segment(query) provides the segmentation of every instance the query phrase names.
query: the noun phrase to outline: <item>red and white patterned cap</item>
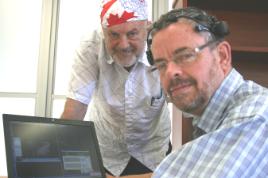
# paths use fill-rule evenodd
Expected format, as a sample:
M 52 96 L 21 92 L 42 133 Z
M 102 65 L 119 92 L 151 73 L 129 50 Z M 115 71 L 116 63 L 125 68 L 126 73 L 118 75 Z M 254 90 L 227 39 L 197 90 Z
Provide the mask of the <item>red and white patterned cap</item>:
M 110 27 L 112 26 L 131 21 L 143 20 L 147 20 L 148 18 L 147 1 L 145 0 L 103 0 L 102 4 L 102 8 L 100 16 L 101 20 L 101 23 L 104 28 Z

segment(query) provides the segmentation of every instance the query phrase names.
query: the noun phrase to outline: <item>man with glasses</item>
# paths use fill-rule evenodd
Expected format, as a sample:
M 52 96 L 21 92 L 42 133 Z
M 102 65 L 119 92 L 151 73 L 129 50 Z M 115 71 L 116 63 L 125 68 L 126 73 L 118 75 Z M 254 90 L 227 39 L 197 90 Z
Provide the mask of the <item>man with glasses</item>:
M 119 176 L 135 174 L 150 174 L 163 159 L 168 151 L 170 131 L 170 120 L 166 101 L 161 89 L 160 80 L 158 73 L 152 73 L 145 54 L 146 40 L 148 23 L 147 0 L 103 0 L 102 9 L 100 15 L 102 29 L 94 32 L 87 38 L 81 42 L 81 47 L 77 50 L 72 72 L 66 103 L 62 118 L 71 119 L 84 119 L 88 108 L 86 120 L 88 119 L 94 122 L 101 153 L 106 171 L 109 175 Z
M 154 173 L 154 178 L 163 177 L 161 178 L 182 177 L 193 178 L 222 177 L 268 177 L 268 90 L 252 81 L 244 80 L 242 76 L 232 67 L 231 60 L 231 45 L 223 38 L 229 33 L 227 24 L 201 10 L 196 8 L 188 7 L 188 8 L 172 10 L 166 14 L 162 15 L 160 19 L 153 24 L 152 28 L 147 40 L 149 48 L 148 55 L 153 66 L 160 74 L 160 79 L 165 92 L 173 103 L 186 114 L 192 117 L 193 132 L 192 135 L 193 140 L 167 156 Z

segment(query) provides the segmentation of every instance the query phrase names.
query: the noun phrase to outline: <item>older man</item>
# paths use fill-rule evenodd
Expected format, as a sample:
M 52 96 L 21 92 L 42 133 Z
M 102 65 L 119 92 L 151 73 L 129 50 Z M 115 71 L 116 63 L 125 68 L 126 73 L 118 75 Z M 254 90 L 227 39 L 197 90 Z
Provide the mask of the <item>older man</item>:
M 173 10 L 162 16 L 154 25 L 151 33 L 152 37 L 152 45 L 148 39 L 153 57 L 152 62 L 159 72 L 162 85 L 166 93 L 177 107 L 184 112 L 191 115 L 193 118 L 192 124 L 194 129 L 193 134 L 194 140 L 186 144 L 180 149 L 169 155 L 160 165 L 154 173 L 154 177 L 158 177 L 169 178 L 173 177 L 190 178 L 205 178 L 209 177 L 218 178 L 264 177 L 268 177 L 268 131 L 268 89 L 253 82 L 245 80 L 231 65 L 231 45 L 223 38 L 229 33 L 227 24 L 199 9 L 190 7 L 188 8 Z
M 143 0 L 107 0 L 103 2 L 101 14 L 101 20 L 102 30 L 93 32 L 90 37 L 82 41 L 80 49 L 78 49 L 73 67 L 68 96 L 62 118 L 77 119 L 83 119 L 86 113 L 89 104 L 88 116 L 91 121 L 94 121 L 104 165 L 108 173 L 117 176 L 121 175 L 140 174 L 152 172 L 165 156 L 168 149 L 170 130 L 170 124 L 167 106 L 160 84 L 159 74 L 150 72 L 150 66 L 144 53 L 146 45 L 146 40 L 148 20 L 147 15 L 147 2 Z

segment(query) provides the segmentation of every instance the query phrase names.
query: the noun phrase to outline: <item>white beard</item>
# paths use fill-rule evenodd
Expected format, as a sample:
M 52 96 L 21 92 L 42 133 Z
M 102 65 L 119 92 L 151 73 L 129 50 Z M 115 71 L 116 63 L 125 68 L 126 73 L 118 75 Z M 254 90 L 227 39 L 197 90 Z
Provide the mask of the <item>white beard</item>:
M 116 63 L 125 68 L 130 67 L 137 63 L 138 59 L 137 57 L 133 57 L 132 59 L 127 61 L 119 60 L 119 59 L 115 57 L 113 58 Z

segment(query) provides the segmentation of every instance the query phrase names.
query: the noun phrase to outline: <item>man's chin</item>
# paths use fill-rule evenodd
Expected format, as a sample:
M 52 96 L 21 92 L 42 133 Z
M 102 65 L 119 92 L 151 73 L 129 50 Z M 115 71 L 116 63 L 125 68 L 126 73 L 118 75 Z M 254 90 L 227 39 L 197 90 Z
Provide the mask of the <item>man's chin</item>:
M 184 112 L 188 113 L 193 114 L 195 107 L 194 107 L 191 105 L 186 104 L 184 103 L 185 104 L 179 103 L 174 103 L 177 108 Z
M 190 98 L 187 98 L 187 97 L 183 95 L 184 96 L 181 96 L 171 97 L 172 104 L 173 102 L 179 109 L 184 110 L 190 107 L 193 102 L 188 99 Z
M 115 62 L 123 67 L 130 67 L 136 64 L 137 60 L 138 59 L 133 59 L 129 62 L 125 62 L 124 60 L 126 59 L 120 60 L 115 59 Z

